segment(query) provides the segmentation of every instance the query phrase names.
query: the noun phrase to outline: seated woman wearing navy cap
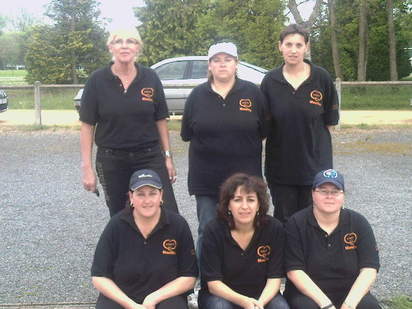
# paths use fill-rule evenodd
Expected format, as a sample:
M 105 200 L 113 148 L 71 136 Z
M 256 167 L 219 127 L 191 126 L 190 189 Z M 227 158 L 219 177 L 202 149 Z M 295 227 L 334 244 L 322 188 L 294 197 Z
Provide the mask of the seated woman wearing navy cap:
M 159 175 L 151 170 L 138 170 L 131 176 L 129 189 L 130 207 L 124 209 L 111 219 L 101 236 L 97 245 L 91 271 L 93 284 L 100 293 L 95 309 L 115 309 L 119 308 L 134 309 L 175 309 L 188 308 L 186 296 L 186 292 L 193 289 L 198 272 L 193 241 L 189 227 L 184 218 L 177 214 L 161 207 L 162 201 L 162 185 Z
M 283 273 L 283 257 L 284 233 L 282 225 L 278 220 L 267 215 L 268 205 L 267 187 L 261 178 L 239 173 L 228 178 L 222 185 L 218 210 L 218 218 L 210 222 L 206 227 L 202 244 L 201 267 L 201 281 L 202 287 L 198 298 L 199 309 L 234 309 L 238 308 L 253 309 L 289 309 L 285 300 L 279 293 L 280 284 Z
M 344 180 L 342 174 L 332 169 L 318 172 L 314 179 L 312 192 L 313 206 L 299 211 L 290 218 L 286 226 L 286 238 L 285 265 L 288 279 L 284 294 L 289 304 L 292 309 L 318 309 L 375 309 L 380 307 L 375 297 L 371 295 L 369 291 L 376 278 L 379 267 L 379 259 L 376 241 L 371 227 L 366 219 L 354 210 L 344 209 Z

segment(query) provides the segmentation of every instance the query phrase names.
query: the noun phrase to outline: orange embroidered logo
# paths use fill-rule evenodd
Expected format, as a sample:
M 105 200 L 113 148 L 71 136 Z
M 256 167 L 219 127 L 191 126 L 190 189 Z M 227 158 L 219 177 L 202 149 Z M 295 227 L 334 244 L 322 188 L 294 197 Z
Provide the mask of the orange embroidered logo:
M 268 245 L 264 245 L 266 246 L 259 246 L 257 249 L 257 253 L 258 257 L 257 262 L 259 263 L 263 263 L 268 261 L 269 260 L 269 256 L 271 252 L 271 247 Z
M 321 91 L 317 90 L 313 90 L 310 94 L 311 100 L 309 102 L 310 104 L 319 105 L 317 106 L 322 106 L 322 104 L 321 102 L 323 98 L 323 95 Z
M 241 112 L 242 111 L 246 111 L 251 112 L 252 110 L 252 101 L 249 99 L 240 99 L 239 103 L 240 107 Z
M 141 90 L 142 100 L 145 101 L 153 102 L 154 89 L 152 88 L 142 88 Z
M 355 244 L 358 238 L 356 233 L 352 232 L 353 233 L 348 233 L 344 235 L 344 239 L 343 239 L 346 245 L 345 246 L 345 250 L 352 250 L 357 248 L 357 246 Z
M 163 241 L 163 246 L 164 250 L 162 252 L 163 254 L 170 255 L 176 255 L 176 251 L 175 251 L 177 247 L 177 243 L 176 240 L 172 239 L 167 239 Z

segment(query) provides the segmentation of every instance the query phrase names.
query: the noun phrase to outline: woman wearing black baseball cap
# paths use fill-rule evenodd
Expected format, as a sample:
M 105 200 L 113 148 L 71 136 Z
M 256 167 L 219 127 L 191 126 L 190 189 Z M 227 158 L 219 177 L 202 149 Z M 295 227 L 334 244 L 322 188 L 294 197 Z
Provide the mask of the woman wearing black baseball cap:
M 152 170 L 137 170 L 131 177 L 129 187 L 130 207 L 125 208 L 111 219 L 101 236 L 97 245 L 91 271 L 93 284 L 100 293 L 96 305 L 96 309 L 119 309 L 123 308 L 160 309 L 180 309 L 188 308 L 186 293 L 193 288 L 198 272 L 192 236 L 188 225 L 184 218 L 174 212 L 162 207 L 163 185 L 158 174 Z
M 373 232 L 367 220 L 357 212 L 344 208 L 345 189 L 343 176 L 335 170 L 329 169 L 320 172 L 315 176 L 312 189 L 313 207 L 309 207 L 298 212 L 289 219 L 286 226 L 286 239 L 285 266 L 288 278 L 284 294 L 289 304 L 292 309 L 356 309 L 375 309 L 380 308 L 376 299 L 369 291 L 376 278 L 379 267 L 379 259 L 377 246 Z

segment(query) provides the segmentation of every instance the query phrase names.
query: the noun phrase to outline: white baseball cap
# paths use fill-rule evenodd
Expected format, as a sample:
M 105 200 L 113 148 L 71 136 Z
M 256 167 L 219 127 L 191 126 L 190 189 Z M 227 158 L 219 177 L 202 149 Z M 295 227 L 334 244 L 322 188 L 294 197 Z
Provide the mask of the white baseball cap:
M 236 45 L 230 42 L 221 42 L 223 43 L 218 43 L 210 46 L 208 53 L 208 57 L 209 61 L 213 56 L 215 56 L 216 54 L 223 53 L 227 54 L 236 58 L 238 58 L 237 48 Z

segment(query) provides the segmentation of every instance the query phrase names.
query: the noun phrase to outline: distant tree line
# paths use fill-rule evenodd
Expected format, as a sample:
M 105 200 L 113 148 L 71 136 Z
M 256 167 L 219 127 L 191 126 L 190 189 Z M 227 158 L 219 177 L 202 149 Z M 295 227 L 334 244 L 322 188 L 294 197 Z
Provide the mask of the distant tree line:
M 150 65 L 166 58 L 187 55 L 205 55 L 209 46 L 217 41 L 233 41 L 237 46 L 242 60 L 267 68 L 272 68 L 281 64 L 281 58 L 277 49 L 279 34 L 291 15 L 311 32 L 311 47 L 310 56 L 312 61 L 325 67 L 335 76 L 347 80 L 395 80 L 409 74 L 411 69 L 407 47 L 412 46 L 412 0 L 311 0 L 315 5 L 309 18 L 305 21 L 300 14 L 299 7 L 295 0 L 144 0 L 146 6 L 135 8 L 136 18 L 142 23 L 138 28 L 142 35 L 145 46 L 140 62 Z M 6 22 L 5 18 L 0 16 L 0 69 L 9 63 L 24 64 L 28 71 L 27 80 L 31 83 L 38 80 L 44 83 L 83 83 L 92 71 L 108 63 L 110 59 L 105 43 L 108 35 L 104 27 L 105 20 L 101 20 L 98 1 L 94 0 L 50 0 L 45 14 L 54 22 L 49 25 L 35 23 L 27 14 L 14 21 L 16 32 L 1 32 Z

